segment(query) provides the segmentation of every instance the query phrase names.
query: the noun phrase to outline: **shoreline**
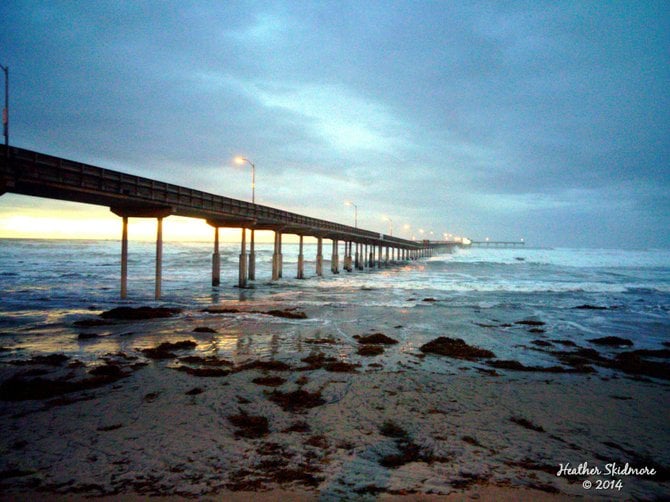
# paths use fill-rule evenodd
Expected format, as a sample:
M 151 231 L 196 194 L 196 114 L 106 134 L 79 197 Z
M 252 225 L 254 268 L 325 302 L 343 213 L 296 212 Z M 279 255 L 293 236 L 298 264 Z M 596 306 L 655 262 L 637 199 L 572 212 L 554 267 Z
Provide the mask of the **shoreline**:
M 0 484 L 7 498 L 40 489 L 59 498 L 116 497 L 218 498 L 230 492 L 242 501 L 250 489 L 255 500 L 280 500 L 286 493 L 309 500 L 379 499 L 386 500 L 437 500 L 496 499 L 507 496 L 513 501 L 527 493 L 530 500 L 566 500 L 583 496 L 650 497 L 670 494 L 667 472 L 670 437 L 665 418 L 669 388 L 666 382 L 620 375 L 499 371 L 484 372 L 468 361 L 431 353 L 422 358 L 403 344 L 383 346 L 383 355 L 357 356 L 341 337 L 322 334 L 322 328 L 299 318 L 231 312 L 217 315 L 222 324 L 238 332 L 234 362 L 217 356 L 227 341 L 214 334 L 192 332 L 198 321 L 188 317 L 125 323 L 118 329 L 151 329 L 157 336 L 145 335 L 124 352 L 101 355 L 97 361 L 80 364 L 67 358 L 35 358 L 22 365 L 0 364 L 2 383 L 17 375 L 57 379 L 60 374 L 86 382 L 85 389 L 39 399 L 0 400 L 0 410 L 7 418 L 0 427 L 4 442 Z M 660 477 L 623 477 L 622 491 L 589 492 L 580 485 L 587 477 L 557 477 L 561 463 L 600 465 L 626 461 L 636 468 L 657 466 Z M 291 353 L 276 337 L 294 338 L 299 329 L 302 351 Z M 269 335 L 270 353 L 245 345 Z M 198 341 L 186 345 L 185 338 Z

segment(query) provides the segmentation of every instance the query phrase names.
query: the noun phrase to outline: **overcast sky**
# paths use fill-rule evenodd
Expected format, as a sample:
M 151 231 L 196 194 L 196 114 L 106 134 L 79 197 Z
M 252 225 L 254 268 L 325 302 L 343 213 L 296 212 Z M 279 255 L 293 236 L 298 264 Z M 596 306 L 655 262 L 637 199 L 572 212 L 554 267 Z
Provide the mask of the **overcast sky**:
M 351 225 L 354 211 L 343 204 L 348 198 L 358 205 L 360 227 L 388 232 L 383 216 L 391 217 L 396 235 L 403 235 L 403 225 L 483 239 L 516 240 L 547 246 L 668 247 L 670 242 L 670 6 L 667 1 L 594 2 L 358 1 L 304 2 L 286 1 L 0 1 L 0 63 L 11 67 L 11 144 L 237 198 L 250 199 L 250 170 L 232 164 L 234 155 L 244 154 L 257 164 L 257 202 Z M 26 200 L 7 195 L 0 198 L 0 218 L 20 209 Z M 52 202 L 39 202 L 47 211 L 59 207 Z

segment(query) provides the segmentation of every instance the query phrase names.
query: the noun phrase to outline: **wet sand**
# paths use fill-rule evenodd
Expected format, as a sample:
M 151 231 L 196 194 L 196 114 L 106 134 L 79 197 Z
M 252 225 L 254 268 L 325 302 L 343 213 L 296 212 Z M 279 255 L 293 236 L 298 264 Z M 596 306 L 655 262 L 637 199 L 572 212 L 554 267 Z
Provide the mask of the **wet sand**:
M 213 500 L 456 500 L 476 498 L 483 500 L 558 500 L 575 497 L 611 499 L 652 499 L 670 496 L 670 442 L 667 381 L 632 375 L 609 368 L 587 373 L 494 370 L 477 356 L 472 359 L 421 352 L 421 343 L 438 337 L 427 332 L 420 343 L 399 335 L 413 320 L 391 317 L 373 326 L 350 311 L 334 308 L 318 315 L 327 322 L 312 322 L 316 313 L 306 309 L 306 319 L 269 315 L 267 306 L 254 304 L 254 312 L 182 313 L 173 318 L 147 321 L 116 321 L 105 328 L 105 337 L 81 364 L 74 357 L 45 359 L 15 351 L 0 364 L 2 387 L 0 484 L 3 499 L 29 499 L 33 493 L 77 499 L 84 497 L 208 497 Z M 655 476 L 556 476 L 562 463 L 576 467 L 585 462 L 604 471 L 609 463 L 657 469 Z M 384 350 L 376 355 L 359 355 L 361 337 L 373 334 L 376 328 L 400 344 L 375 344 Z M 621 489 L 595 490 L 598 480 L 621 479 Z M 80 391 L 62 384 L 49 386 L 45 382 L 80 382 Z M 582 487 L 585 479 L 594 482 L 591 490 Z M 296 312 L 286 304 L 280 310 Z

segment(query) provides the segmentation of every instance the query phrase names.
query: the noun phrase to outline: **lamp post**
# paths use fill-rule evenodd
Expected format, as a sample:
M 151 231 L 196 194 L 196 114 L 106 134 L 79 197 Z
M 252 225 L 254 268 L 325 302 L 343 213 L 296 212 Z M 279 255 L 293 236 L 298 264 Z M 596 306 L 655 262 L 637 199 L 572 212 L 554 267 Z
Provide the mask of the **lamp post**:
M 255 232 L 254 228 L 250 228 L 250 245 L 248 269 L 248 276 L 249 280 L 255 280 Z M 255 165 L 248 158 L 239 156 L 235 158 L 235 162 L 240 165 L 246 162 L 251 166 L 252 170 L 252 204 L 255 204 Z
M 245 162 L 249 164 L 251 166 L 252 170 L 252 203 L 255 204 L 255 167 L 254 163 L 249 160 L 250 159 L 243 157 L 239 156 L 235 158 L 235 162 L 240 165 L 245 163 Z
M 9 67 L 7 66 L 0 65 L 0 67 L 3 71 L 5 75 L 5 104 L 2 115 L 3 127 L 5 142 L 6 155 L 8 155 L 8 149 L 9 127 Z
M 355 228 L 357 228 L 357 205 L 350 201 L 346 201 L 345 204 L 345 205 L 349 206 L 353 206 L 355 211 Z
M 391 218 L 389 217 L 385 217 L 384 219 L 389 222 L 389 234 L 392 238 L 393 234 L 393 222 Z

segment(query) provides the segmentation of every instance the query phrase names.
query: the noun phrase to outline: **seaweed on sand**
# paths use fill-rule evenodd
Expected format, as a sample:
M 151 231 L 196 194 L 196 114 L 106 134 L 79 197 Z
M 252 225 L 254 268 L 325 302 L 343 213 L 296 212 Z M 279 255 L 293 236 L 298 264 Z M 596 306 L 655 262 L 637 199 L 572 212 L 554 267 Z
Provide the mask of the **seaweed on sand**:
M 253 416 L 248 414 L 241 409 L 239 414 L 228 416 L 228 420 L 238 429 L 235 432 L 236 437 L 253 438 L 259 438 L 269 434 L 269 423 L 267 418 L 262 416 Z
M 165 342 L 154 348 L 141 349 L 141 352 L 147 357 L 151 359 L 172 359 L 178 357 L 171 351 L 176 350 L 192 350 L 197 346 L 196 342 L 189 340 L 174 342 L 176 343 Z
M 322 397 L 321 392 L 318 391 L 311 393 L 303 389 L 299 389 L 292 392 L 283 392 L 275 390 L 270 394 L 269 399 L 280 406 L 286 411 L 293 412 L 299 412 L 311 408 L 325 404 L 326 402 Z
M 277 387 L 281 385 L 286 382 L 286 379 L 276 376 L 269 376 L 265 377 L 259 377 L 252 380 L 254 384 L 272 387 Z
M 181 312 L 181 309 L 176 308 L 158 307 L 139 307 L 135 308 L 129 307 L 119 307 L 103 312 L 99 315 L 102 319 L 123 320 L 143 320 L 159 318 L 166 318 L 171 317 Z
M 384 353 L 384 348 L 380 346 L 372 345 L 364 345 L 358 348 L 357 354 L 363 356 L 374 356 L 379 355 Z
M 365 344 L 373 344 L 390 345 L 397 344 L 398 341 L 381 333 L 375 333 L 370 335 L 357 337 L 358 343 Z
M 538 432 L 545 432 L 545 430 L 540 426 L 533 423 L 527 419 L 522 417 L 514 416 L 510 417 L 510 421 L 516 424 L 529 430 L 532 430 Z
M 420 347 L 421 352 L 438 354 L 460 359 L 470 360 L 474 360 L 482 358 L 490 358 L 495 357 L 495 354 L 489 350 L 473 346 L 468 345 L 464 340 L 456 338 L 451 338 L 442 336 L 425 344 Z

